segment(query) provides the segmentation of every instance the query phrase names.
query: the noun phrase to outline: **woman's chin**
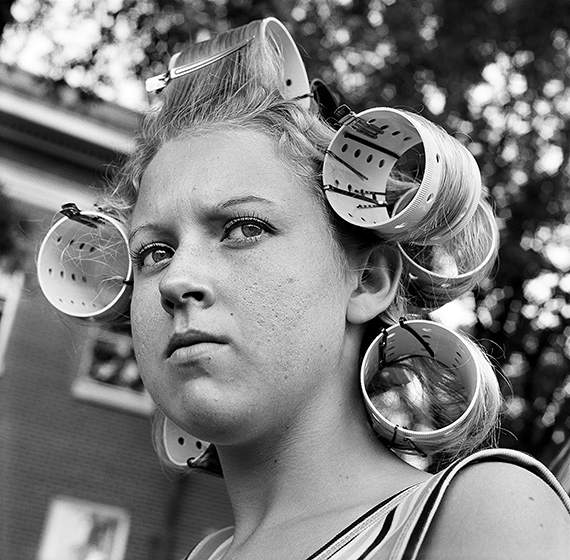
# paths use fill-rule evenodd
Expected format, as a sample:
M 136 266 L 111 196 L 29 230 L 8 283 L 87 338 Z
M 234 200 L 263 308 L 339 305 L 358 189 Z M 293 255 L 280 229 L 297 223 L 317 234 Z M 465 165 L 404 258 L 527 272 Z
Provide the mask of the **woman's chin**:
M 253 436 L 259 425 L 250 412 L 251 407 L 238 405 L 232 406 L 228 401 L 222 402 L 218 400 L 204 399 L 192 399 L 183 406 L 173 411 L 171 404 L 163 411 L 175 424 L 195 438 L 219 445 L 231 445 L 243 443 Z

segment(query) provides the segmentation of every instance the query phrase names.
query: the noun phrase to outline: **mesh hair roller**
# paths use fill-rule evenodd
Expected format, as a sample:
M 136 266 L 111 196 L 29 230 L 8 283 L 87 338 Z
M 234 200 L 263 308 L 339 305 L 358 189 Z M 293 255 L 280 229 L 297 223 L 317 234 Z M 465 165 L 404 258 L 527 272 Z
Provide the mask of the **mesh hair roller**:
M 372 229 L 398 243 L 410 282 L 417 288 L 419 304 L 428 308 L 442 305 L 473 288 L 488 271 L 496 251 L 498 240 L 492 211 L 482 200 L 481 176 L 476 162 L 471 153 L 442 130 L 413 114 L 390 108 L 375 108 L 356 114 L 344 105 L 334 112 L 341 126 L 327 148 L 323 166 L 323 189 L 331 207 L 344 220 L 356 226 Z M 476 233 L 468 225 L 474 223 L 481 228 Z
M 165 451 L 168 458 L 173 464 L 179 467 L 187 467 L 189 459 L 194 458 L 202 453 L 202 452 L 208 444 L 195 438 L 180 428 L 173 422 L 166 417 L 163 424 L 163 432 L 162 434 Z
M 131 291 L 132 267 L 129 255 L 128 241 L 122 225 L 115 219 L 96 211 L 81 211 L 73 204 L 66 204 L 62 209 L 64 217 L 54 224 L 43 240 L 38 254 L 37 268 L 40 287 L 48 301 L 60 312 L 73 318 L 106 322 L 124 319 L 128 314 Z
M 480 371 L 472 349 L 462 338 L 453 331 L 438 323 L 422 320 L 409 320 L 387 328 L 372 342 L 364 357 L 360 374 L 361 391 L 373 426 L 378 435 L 392 447 L 399 450 L 426 455 L 440 448 L 442 439 L 465 426 L 473 413 L 482 382 Z M 431 358 L 457 378 L 462 387 L 468 404 L 462 414 L 450 424 L 442 428 L 426 431 L 413 430 L 400 425 L 384 416 L 374 404 L 371 392 L 375 377 L 381 373 L 385 367 L 408 357 L 418 357 Z M 408 383 L 409 379 L 404 375 L 402 385 Z
M 167 72 L 146 80 L 146 91 L 151 92 L 159 92 L 172 80 L 192 73 L 207 67 L 239 51 L 256 38 L 256 33 L 270 37 L 275 43 L 283 58 L 284 74 L 284 81 L 281 90 L 285 99 L 294 99 L 299 98 L 299 102 L 307 109 L 310 105 L 311 89 L 305 67 L 298 49 L 293 39 L 287 29 L 278 19 L 271 17 L 260 20 L 258 27 L 250 26 L 251 30 L 249 37 L 234 40 L 234 44 L 217 53 L 180 65 L 176 65 L 181 53 L 175 54 L 172 58 Z M 238 35 L 242 36 L 246 26 L 228 31 L 224 35 L 230 37 Z
M 492 209 L 486 204 L 479 204 L 474 215 L 480 227 L 476 234 L 476 239 L 464 237 L 463 231 L 457 232 L 454 253 L 447 251 L 448 247 L 453 250 L 454 246 L 446 240 L 438 244 L 425 245 L 413 244 L 399 245 L 400 252 L 409 280 L 413 284 L 418 300 L 429 307 L 440 306 L 474 288 L 492 266 L 499 240 Z M 474 250 L 477 245 L 479 261 L 472 261 L 466 258 Z M 466 246 L 470 250 L 463 250 Z
M 299 98 L 299 103 L 306 108 L 310 108 L 311 96 L 311 89 L 305 67 L 298 49 L 291 35 L 282 23 L 278 19 L 270 17 L 263 20 L 261 25 L 262 33 L 268 33 L 276 42 L 283 56 L 284 64 L 285 91 L 284 96 L 287 99 L 292 99 Z
M 420 121 L 401 111 L 388 108 L 373 108 L 356 115 L 345 106 L 336 111 L 342 125 L 329 145 L 324 159 L 323 174 L 324 191 L 330 204 L 337 214 L 348 222 L 361 227 L 372 228 L 383 234 L 398 234 L 415 227 L 426 215 L 432 206 L 440 187 L 442 171 L 442 162 L 434 136 Z M 416 192 L 406 204 L 393 205 L 394 210 L 390 212 L 390 202 L 387 197 L 388 179 L 394 167 L 403 154 L 422 144 L 425 156 L 421 182 Z
M 171 463 L 177 467 L 196 469 L 217 476 L 223 476 L 223 474 L 217 451 L 214 445 L 197 439 L 192 436 L 180 428 L 173 422 L 165 416 L 162 431 L 162 442 L 166 456 Z

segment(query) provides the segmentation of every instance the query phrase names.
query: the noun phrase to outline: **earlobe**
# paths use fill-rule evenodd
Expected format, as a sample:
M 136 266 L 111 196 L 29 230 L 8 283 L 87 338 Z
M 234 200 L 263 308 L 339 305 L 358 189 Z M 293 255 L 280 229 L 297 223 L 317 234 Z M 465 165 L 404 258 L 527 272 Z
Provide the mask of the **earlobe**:
M 399 252 L 394 248 L 382 244 L 368 252 L 363 262 L 363 266 L 358 275 L 357 284 L 350 297 L 347 309 L 347 322 L 354 324 L 364 324 L 386 310 L 396 297 L 402 269 L 402 262 Z

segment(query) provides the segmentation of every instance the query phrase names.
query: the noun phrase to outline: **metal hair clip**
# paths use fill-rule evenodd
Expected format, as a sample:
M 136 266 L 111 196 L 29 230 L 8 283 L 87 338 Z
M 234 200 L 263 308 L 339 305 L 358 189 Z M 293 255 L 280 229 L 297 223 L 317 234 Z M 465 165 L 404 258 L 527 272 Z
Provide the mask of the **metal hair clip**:
M 368 122 L 355 113 L 346 105 L 342 105 L 335 110 L 334 114 L 336 118 L 341 125 L 349 126 L 354 130 L 364 135 L 374 139 L 383 134 L 388 125 L 385 125 L 380 128 Z M 375 148 L 378 149 L 377 145 Z
M 103 224 L 104 220 L 100 217 L 95 215 L 89 215 L 85 214 L 77 207 L 75 203 L 67 203 L 63 205 L 59 213 L 63 214 L 67 218 L 88 226 L 93 227 L 97 227 L 97 225 Z
M 202 69 L 221 60 L 246 46 L 250 42 L 256 37 L 251 37 L 221 52 L 198 61 L 189 63 L 178 67 L 170 68 L 167 72 L 150 78 L 146 80 L 145 85 L 146 91 L 150 93 L 158 92 L 165 88 L 168 83 L 173 79 L 181 77 Z M 175 54 L 176 59 L 180 53 Z M 176 62 L 174 56 L 172 62 Z
M 323 190 L 325 192 L 329 191 L 334 192 L 341 195 L 357 199 L 367 203 L 371 207 L 386 207 L 388 203 L 384 202 L 379 202 L 375 199 L 365 195 L 354 192 L 348 192 L 338 188 L 331 185 L 324 185 Z M 361 209 L 366 207 L 362 205 L 358 205 L 357 208 Z

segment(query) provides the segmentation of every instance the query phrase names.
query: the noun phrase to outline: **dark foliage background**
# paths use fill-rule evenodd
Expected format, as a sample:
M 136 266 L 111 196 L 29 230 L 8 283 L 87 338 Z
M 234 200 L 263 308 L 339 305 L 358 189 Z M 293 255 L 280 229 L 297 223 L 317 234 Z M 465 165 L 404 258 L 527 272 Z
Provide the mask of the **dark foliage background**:
M 273 14 L 288 26 L 303 51 L 310 78 L 322 77 L 357 111 L 377 104 L 416 109 L 454 133 L 475 153 L 499 217 L 503 242 L 495 277 L 475 294 L 477 320 L 468 328 L 485 346 L 504 373 L 502 380 L 506 401 L 501 445 L 527 451 L 548 463 L 570 438 L 570 224 L 567 217 L 570 206 L 568 137 L 570 130 L 570 4 L 565 0 L 472 0 L 466 3 L 455 0 L 203 0 L 118 0 L 101 4 L 78 2 L 72 18 L 95 19 L 101 31 L 91 47 L 79 55 L 63 59 L 63 45 L 54 40 L 54 49 L 45 55 L 48 69 L 45 74 L 56 82 L 71 81 L 69 72 L 75 70 L 72 86 L 77 86 L 79 68 L 83 77 L 79 85 L 89 95 L 97 94 L 111 98 L 120 86 L 107 69 L 108 46 L 124 41 L 123 57 L 131 56 L 130 73 L 143 79 L 164 70 L 168 57 L 189 41 L 206 40 L 211 34 Z M 45 28 L 59 1 L 26 0 L 25 18 L 7 26 L 5 32 L 27 34 Z

